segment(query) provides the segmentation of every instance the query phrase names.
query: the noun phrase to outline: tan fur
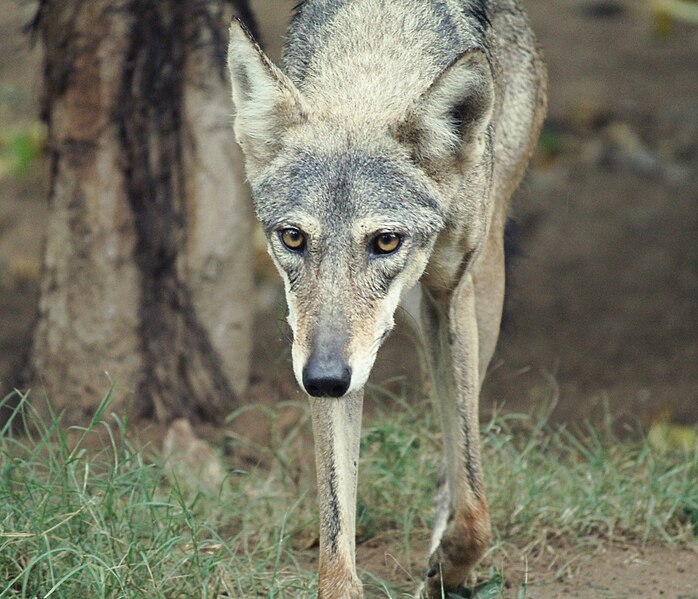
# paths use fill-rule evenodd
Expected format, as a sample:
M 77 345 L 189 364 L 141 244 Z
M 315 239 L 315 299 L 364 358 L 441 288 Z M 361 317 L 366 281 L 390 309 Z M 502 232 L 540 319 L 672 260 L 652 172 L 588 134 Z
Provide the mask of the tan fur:
M 361 584 L 356 573 L 355 560 L 355 511 L 349 507 L 356 503 L 356 492 L 363 397 L 363 390 L 348 395 L 340 401 L 328 398 L 310 398 L 310 406 L 315 442 L 315 456 L 318 481 L 318 499 L 320 510 L 320 569 L 319 578 L 320 596 L 329 599 L 341 597 L 361 597 Z
M 234 129 L 243 149 L 258 215 L 268 234 L 269 251 L 284 279 L 293 341 L 294 373 L 310 395 L 319 491 L 320 525 L 319 596 L 324 599 L 359 599 L 363 594 L 354 563 L 356 482 L 363 388 L 380 345 L 392 326 L 398 300 L 419 280 L 422 291 L 422 333 L 444 440 L 444 482 L 440 491 L 424 594 L 435 599 L 461 585 L 490 543 L 490 522 L 480 462 L 478 394 L 497 341 L 504 295 L 504 230 L 510 198 L 524 175 L 546 112 L 546 71 L 518 0 L 448 0 L 416 3 L 412 0 L 306 0 L 289 34 L 285 73 L 272 64 L 243 29 L 232 26 L 229 59 L 237 115 Z M 378 257 L 371 253 L 371 239 L 384 231 L 400 235 L 401 245 L 394 255 Z M 298 253 L 285 248 L 279 235 L 288 226 L 303 232 L 307 243 Z M 352 376 L 316 377 L 306 385 L 308 364 Z M 342 386 L 316 386 L 317 381 L 342 382 Z
M 348 599 L 361 599 L 363 596 L 363 591 L 361 583 L 356 575 L 354 565 L 347 560 L 321 555 L 318 573 L 319 582 L 318 595 L 318 599 L 335 599 L 340 597 Z
M 438 548 L 429 558 L 429 573 L 426 591 L 430 597 L 441 597 L 442 588 L 446 590 L 453 590 L 463 583 L 471 569 L 480 559 L 490 544 L 491 539 L 489 511 L 486 500 L 483 498 L 474 502 L 472 506 L 463 506 L 455 514 L 448 526 L 442 538 Z

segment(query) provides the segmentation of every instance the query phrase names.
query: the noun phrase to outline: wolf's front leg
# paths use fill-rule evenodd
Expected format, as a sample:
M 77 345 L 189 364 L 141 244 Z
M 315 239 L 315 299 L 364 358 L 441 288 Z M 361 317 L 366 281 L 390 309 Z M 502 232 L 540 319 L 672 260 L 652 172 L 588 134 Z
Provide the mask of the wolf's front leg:
M 450 299 L 438 300 L 424 293 L 423 314 L 434 397 L 442 425 L 444 441 L 444 466 L 445 474 L 439 500 L 426 581 L 424 589 L 430 599 L 440 598 L 464 583 L 466 576 L 483 554 L 490 542 L 490 521 L 488 507 L 483 489 L 480 456 L 478 410 L 479 382 L 478 334 L 475 307 L 475 295 L 471 276 L 467 273 Z
M 363 597 L 362 585 L 356 573 L 355 558 L 355 529 L 356 495 L 363 395 L 361 391 L 341 398 L 310 398 L 315 447 L 320 523 L 319 599 L 359 599 Z

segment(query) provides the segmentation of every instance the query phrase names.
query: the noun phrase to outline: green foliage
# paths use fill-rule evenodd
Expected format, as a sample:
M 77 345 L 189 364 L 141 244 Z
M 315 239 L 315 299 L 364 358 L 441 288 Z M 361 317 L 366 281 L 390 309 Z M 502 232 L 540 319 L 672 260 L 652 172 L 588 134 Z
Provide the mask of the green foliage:
M 400 530 L 404 541 L 408 546 L 410 534 L 415 528 L 423 530 L 429 527 L 433 510 L 433 501 L 439 469 L 438 447 L 431 432 L 431 407 L 426 403 L 411 406 L 404 398 L 381 391 L 373 401 L 383 401 L 382 407 L 374 419 L 364 424 L 361 445 L 361 461 L 357 505 L 357 536 L 361 539 L 370 538 L 386 530 Z
M 287 434 L 272 439 L 267 466 L 250 470 L 232 469 L 218 492 L 195 491 L 169 480 L 153 448 L 136 448 L 129 439 L 122 421 L 110 414 L 108 393 L 88 428 L 63 430 L 58 416 L 45 423 L 33 411 L 26 396 L 15 396 L 14 420 L 34 432 L 18 437 L 8 422 L 0 433 L 0 598 L 59 597 L 169 598 L 184 597 L 315 597 L 317 547 L 312 547 L 317 525 L 313 479 L 306 441 L 310 433 L 307 416 Z M 483 459 L 496 539 L 533 546 L 583 539 L 694 543 L 698 502 L 698 454 L 657 453 L 646 442 L 630 443 L 617 440 L 610 431 L 588 428 L 576 434 L 521 415 L 495 417 L 483 430 Z M 424 539 L 428 536 L 439 465 L 439 439 L 429 405 L 382 393 L 376 400 L 384 403 L 364 426 L 359 496 L 359 542 L 394 532 L 404 539 L 385 548 L 401 559 L 424 564 Z M 415 590 L 415 579 L 393 586 L 362 570 L 368 597 L 405 597 Z M 492 598 L 501 596 L 502 575 L 492 570 L 485 583 L 459 591 L 454 597 Z M 489 556 L 495 559 L 500 542 Z
M 689 455 L 663 454 L 652 449 L 648 442 L 628 443 L 615 438 L 609 427 L 602 431 L 589 427 L 576 434 L 564 427 L 553 429 L 542 420 L 532 426 L 529 417 L 512 416 L 493 420 L 485 433 L 484 462 L 494 521 L 505 531 L 506 536 L 544 544 L 556 538 L 591 537 L 605 541 L 618 540 L 678 542 L 691 539 L 691 532 L 683 514 L 686 505 L 695 505 L 698 500 L 698 450 Z
M 564 152 L 564 142 L 561 135 L 555 131 L 543 130 L 540 135 L 538 142 L 539 147 L 546 157 L 552 159 L 557 157 Z
M 650 4 L 656 35 L 661 38 L 667 38 L 672 32 L 674 22 L 681 22 L 693 25 L 698 25 L 698 2 L 695 0 L 653 0 Z
M 31 123 L 20 130 L 0 140 L 0 175 L 7 174 L 17 177 L 27 175 L 40 157 L 44 149 L 46 138 L 45 128 L 40 122 Z
M 501 573 L 497 571 L 491 571 L 490 576 L 487 580 L 478 584 L 471 589 L 465 587 L 455 592 L 449 593 L 448 599 L 498 599 L 503 596 L 504 579 Z
M 165 480 L 162 467 L 131 446 L 118 419 L 113 426 L 102 420 L 109 400 L 108 394 L 90 426 L 83 430 L 72 429 L 69 433 L 78 433 L 77 441 L 70 441 L 58 418 L 43 424 L 22 395 L 14 418 L 25 417 L 37 432 L 28 438 L 15 438 L 8 423 L 0 437 L 0 568 L 0 598 L 9 597 L 164 597 L 253 596 L 259 588 L 268 589 L 267 597 L 312 597 L 314 574 L 295 563 L 295 558 L 288 555 L 288 523 L 295 505 L 285 496 L 282 509 L 274 490 L 266 494 L 260 489 L 270 482 L 261 475 L 250 484 L 252 474 L 237 472 L 230 476 L 239 484 L 226 485 L 219 495 L 187 494 Z M 106 435 L 107 445 L 95 453 L 83 447 L 90 437 Z M 259 493 L 257 502 L 250 499 Z

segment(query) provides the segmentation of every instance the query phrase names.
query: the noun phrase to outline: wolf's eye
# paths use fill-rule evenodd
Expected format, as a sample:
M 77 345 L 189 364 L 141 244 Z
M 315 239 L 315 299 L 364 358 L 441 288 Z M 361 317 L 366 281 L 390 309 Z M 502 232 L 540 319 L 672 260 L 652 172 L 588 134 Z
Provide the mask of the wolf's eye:
M 304 234 L 299 229 L 290 227 L 280 231 L 280 237 L 284 245 L 289 249 L 293 251 L 299 252 L 304 249 L 306 240 Z
M 400 246 L 402 241 L 402 236 L 393 232 L 385 232 L 376 236 L 373 241 L 371 249 L 374 254 L 382 255 L 394 253 Z

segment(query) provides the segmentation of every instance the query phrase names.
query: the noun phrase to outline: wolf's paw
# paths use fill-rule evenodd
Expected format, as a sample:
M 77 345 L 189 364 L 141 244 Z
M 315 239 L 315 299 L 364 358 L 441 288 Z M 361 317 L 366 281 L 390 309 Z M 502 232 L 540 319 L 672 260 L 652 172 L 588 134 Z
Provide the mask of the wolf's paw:
M 441 599 L 445 597 L 449 597 L 461 587 L 469 572 L 470 568 L 469 564 L 464 563 L 459 560 L 456 562 L 445 555 L 440 546 L 431 556 L 429 562 L 429 567 L 426 574 L 426 578 L 421 591 L 421 597 L 428 599 Z
M 455 517 L 446 530 L 437 549 L 430 555 L 423 593 L 429 599 L 441 599 L 445 597 L 449 597 L 449 593 L 458 593 L 471 570 L 483 555 L 490 541 L 489 518 L 478 519 L 459 517 Z
M 344 571 L 339 568 L 334 569 L 330 568 L 321 568 L 319 574 L 319 578 L 318 599 L 364 599 L 363 586 L 361 582 L 353 573 Z

